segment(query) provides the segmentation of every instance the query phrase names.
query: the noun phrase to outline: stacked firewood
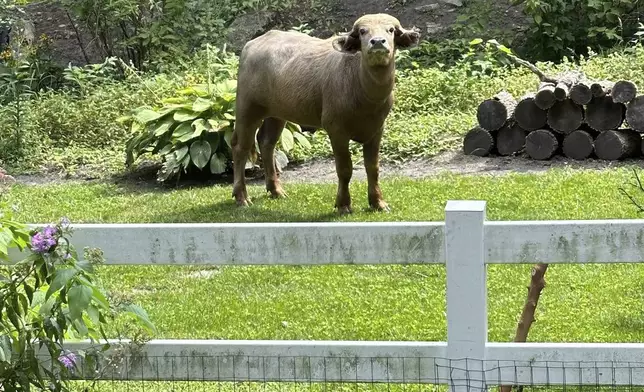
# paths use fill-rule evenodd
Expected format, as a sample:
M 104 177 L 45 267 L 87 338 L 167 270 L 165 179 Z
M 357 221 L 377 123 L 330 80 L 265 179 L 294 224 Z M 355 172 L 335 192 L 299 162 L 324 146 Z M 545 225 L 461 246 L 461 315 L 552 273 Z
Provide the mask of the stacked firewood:
M 644 133 L 644 95 L 637 96 L 637 86 L 630 80 L 606 81 L 590 81 L 581 72 L 568 71 L 554 79 L 543 77 L 537 91 L 526 95 L 517 100 L 508 91 L 501 91 L 496 95 L 480 103 L 477 110 L 478 125 L 468 131 L 463 140 L 464 153 L 469 155 L 486 156 L 492 154 L 506 156 L 524 153 L 534 160 L 547 160 L 557 155 L 563 155 L 572 159 L 581 160 L 593 157 L 605 160 L 618 160 L 642 156 L 644 152 L 642 137 Z

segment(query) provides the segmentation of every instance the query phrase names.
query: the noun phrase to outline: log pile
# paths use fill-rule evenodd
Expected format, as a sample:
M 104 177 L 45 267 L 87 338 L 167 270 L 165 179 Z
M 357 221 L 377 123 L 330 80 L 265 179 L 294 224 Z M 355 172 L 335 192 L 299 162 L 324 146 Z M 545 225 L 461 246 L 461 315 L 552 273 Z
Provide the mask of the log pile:
M 524 154 L 534 160 L 548 160 L 555 156 L 560 155 L 576 160 L 593 158 L 605 160 L 619 160 L 644 156 L 644 144 L 641 139 L 644 132 L 644 94 L 638 96 L 638 87 L 631 80 L 606 80 L 592 81 L 578 71 L 568 71 L 554 78 L 548 77 L 536 69 L 531 68 L 539 77 L 541 82 L 535 92 L 515 99 L 508 91 L 500 91 L 494 96 L 480 103 L 477 109 L 478 124 L 468 131 L 463 140 L 464 154 L 480 156 L 497 155 L 506 156 Z

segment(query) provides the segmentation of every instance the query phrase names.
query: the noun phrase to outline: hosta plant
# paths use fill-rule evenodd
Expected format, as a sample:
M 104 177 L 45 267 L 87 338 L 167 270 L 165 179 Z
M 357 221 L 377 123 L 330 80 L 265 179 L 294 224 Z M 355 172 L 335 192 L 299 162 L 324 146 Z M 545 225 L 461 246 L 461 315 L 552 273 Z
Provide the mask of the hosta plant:
M 163 107 L 156 109 L 145 106 L 134 109 L 131 115 L 123 117 L 118 121 L 129 125 L 132 135 L 126 145 L 126 166 L 132 165 L 136 159 L 145 154 L 160 155 L 163 163 L 158 175 L 158 180 L 162 182 L 181 174 L 196 170 L 201 171 L 205 170 L 212 174 L 222 174 L 230 168 L 232 159 L 231 141 L 235 118 L 236 79 L 229 79 L 213 84 L 208 83 L 191 86 L 178 92 L 178 96 L 163 100 Z M 276 147 L 275 160 L 279 171 L 288 164 L 287 154 L 295 148 L 310 148 L 310 143 L 297 124 L 287 123 Z M 252 167 L 258 163 L 259 147 L 257 141 L 254 148 L 245 167 Z

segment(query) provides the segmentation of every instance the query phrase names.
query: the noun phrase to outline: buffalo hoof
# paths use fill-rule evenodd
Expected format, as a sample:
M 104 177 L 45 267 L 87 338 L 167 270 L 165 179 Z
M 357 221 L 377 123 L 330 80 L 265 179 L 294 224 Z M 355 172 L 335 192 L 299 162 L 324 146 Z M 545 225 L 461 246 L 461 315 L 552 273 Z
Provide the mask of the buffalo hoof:
M 248 196 L 244 191 L 241 195 L 237 194 L 233 194 L 236 204 L 239 207 L 247 207 L 253 204 Z
M 252 205 L 253 204 L 250 199 L 242 198 L 244 199 L 236 199 L 236 203 L 237 207 L 248 207 Z
M 370 205 L 370 206 L 373 211 L 389 213 L 391 209 L 387 203 L 381 200 L 376 203 Z
M 270 197 L 273 199 L 284 199 L 288 198 L 288 196 L 286 192 L 283 189 L 279 188 L 278 189 L 270 191 Z
M 337 207 L 337 213 L 342 216 L 343 215 L 347 215 L 352 213 L 352 210 L 350 206 L 339 206 L 341 207 Z

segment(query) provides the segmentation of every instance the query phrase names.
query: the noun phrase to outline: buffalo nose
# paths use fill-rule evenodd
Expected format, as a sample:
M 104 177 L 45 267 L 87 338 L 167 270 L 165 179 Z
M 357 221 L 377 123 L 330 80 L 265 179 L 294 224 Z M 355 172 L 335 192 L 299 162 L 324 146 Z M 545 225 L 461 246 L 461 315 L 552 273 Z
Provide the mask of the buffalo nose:
M 381 37 L 375 37 L 371 39 L 370 42 L 371 45 L 383 45 L 386 43 L 386 39 Z

